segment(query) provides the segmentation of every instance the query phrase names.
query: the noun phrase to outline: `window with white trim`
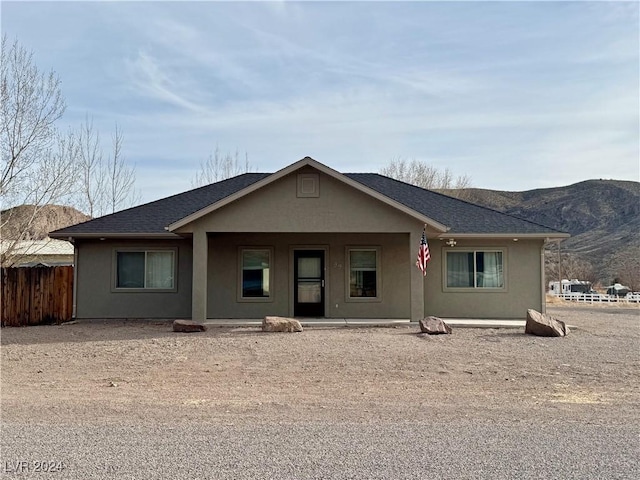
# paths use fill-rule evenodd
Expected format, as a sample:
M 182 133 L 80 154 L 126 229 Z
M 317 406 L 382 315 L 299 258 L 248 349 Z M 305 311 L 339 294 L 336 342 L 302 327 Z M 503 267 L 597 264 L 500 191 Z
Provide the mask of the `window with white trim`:
M 500 289 L 504 288 L 504 258 L 503 251 L 491 250 L 484 250 L 462 251 L 457 250 L 446 252 L 446 288 L 487 288 Z
M 269 299 L 271 296 L 271 279 L 272 271 L 271 264 L 272 253 L 271 249 L 251 249 L 246 248 L 241 249 L 240 270 L 241 276 L 240 280 L 241 296 L 242 299 Z
M 115 285 L 117 289 L 143 289 L 170 290 L 175 288 L 175 250 L 122 250 L 116 252 L 116 272 Z
M 380 285 L 379 278 L 379 248 L 352 248 L 347 250 L 348 262 L 349 288 L 348 293 L 349 299 L 373 299 L 378 298 Z

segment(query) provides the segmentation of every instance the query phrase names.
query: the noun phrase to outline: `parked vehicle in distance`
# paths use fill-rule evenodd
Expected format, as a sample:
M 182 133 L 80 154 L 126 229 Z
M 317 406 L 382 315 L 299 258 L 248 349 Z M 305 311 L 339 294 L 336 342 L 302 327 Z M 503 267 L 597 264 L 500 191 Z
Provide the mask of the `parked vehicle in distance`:
M 559 295 L 577 295 L 592 292 L 591 283 L 587 281 L 583 281 L 576 279 L 568 280 L 563 278 L 562 283 L 562 287 L 560 290 L 560 282 L 556 281 L 550 281 L 548 285 L 550 294 L 558 296 Z
M 608 287 L 606 293 L 609 295 L 611 295 L 619 297 L 626 297 L 627 294 L 631 292 L 630 288 L 620 284 L 621 283 L 616 283 Z

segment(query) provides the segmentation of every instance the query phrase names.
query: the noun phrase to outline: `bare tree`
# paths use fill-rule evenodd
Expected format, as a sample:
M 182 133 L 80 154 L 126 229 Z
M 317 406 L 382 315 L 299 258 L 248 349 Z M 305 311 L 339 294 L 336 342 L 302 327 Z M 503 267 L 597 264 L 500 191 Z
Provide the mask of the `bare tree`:
M 113 141 L 113 152 L 108 158 L 103 156 L 98 133 L 93 130 L 93 125 L 90 121 L 78 131 L 61 132 L 56 125 L 66 108 L 60 85 L 60 78 L 52 71 L 45 73 L 40 71 L 33 61 L 33 54 L 16 42 L 10 43 L 4 35 L 1 42 L 0 64 L 0 210 L 0 265 L 11 265 L 16 246 L 26 240 L 32 240 L 32 226 L 45 206 L 60 203 L 69 203 L 79 197 L 91 213 L 111 211 L 138 200 L 133 187 L 135 180 L 135 170 L 127 166 L 122 155 L 122 136 L 117 126 Z
M 583 257 L 573 253 L 561 253 L 561 273 L 563 278 L 568 279 L 577 279 L 583 281 L 587 281 L 595 284 L 598 280 L 596 272 L 591 262 Z M 554 251 L 548 250 L 545 254 L 545 276 L 550 281 L 557 281 L 559 277 L 558 272 L 558 254 Z
M 96 216 L 101 209 L 104 202 L 105 194 L 105 178 L 103 166 L 104 161 L 101 147 L 99 133 L 93 129 L 93 120 L 87 116 L 85 118 L 85 123 L 81 125 L 78 131 L 78 140 L 79 146 L 78 151 L 77 166 L 79 174 L 78 179 L 79 183 L 78 188 L 79 200 L 79 204 L 82 210 L 92 217 Z
M 248 155 L 245 151 L 244 161 L 241 160 L 237 149 L 234 155 L 230 153 L 222 154 L 217 145 L 215 149 L 209 156 L 206 161 L 201 162 L 200 169 L 192 180 L 192 185 L 196 187 L 205 185 L 219 181 L 251 171 L 251 167 L 248 160 Z
M 19 205 L 29 205 L 28 213 L 15 220 L 13 227 L 17 233 L 10 239 L 3 238 L 2 252 L 0 256 L 0 264 L 5 265 L 11 264 L 12 252 L 18 242 L 25 239 L 26 233 L 41 207 L 61 200 L 70 194 L 74 183 L 74 172 L 72 165 L 77 146 L 76 139 L 72 132 L 63 135 L 54 124 L 65 112 L 65 104 L 60 88 L 60 80 L 53 70 L 47 74 L 39 71 L 33 60 L 33 53 L 28 51 L 16 41 L 10 44 L 4 35 L 1 44 L 0 63 L 0 148 L 1 152 L 0 181 L 0 200 L 3 208 Z M 12 220 L 10 210 L 6 210 L 0 221 L 0 236 L 2 236 L 2 227 Z
M 629 250 L 628 255 L 625 255 L 625 261 L 615 264 L 616 278 L 620 284 L 621 283 L 635 291 L 640 291 L 640 261 L 639 250 L 637 247 Z
M 139 201 L 139 196 L 135 189 L 135 167 L 128 165 L 123 155 L 123 136 L 117 124 L 112 138 L 112 150 L 109 155 L 105 156 L 99 133 L 93 126 L 93 120 L 87 116 L 80 128 L 77 136 L 79 145 L 77 163 L 77 168 L 79 172 L 77 189 L 78 195 L 77 203 L 79 207 L 92 217 L 112 213 L 121 208 L 125 208 L 133 205 Z
M 400 157 L 394 159 L 386 166 L 380 169 L 380 174 L 427 189 L 437 190 L 456 189 L 462 189 L 471 187 L 471 178 L 467 175 L 462 175 L 455 178 L 453 174 L 448 168 L 441 170 L 422 161 L 414 159 L 410 161 Z
M 34 166 L 41 162 L 42 155 L 49 150 L 55 138 L 56 130 L 54 123 L 63 115 L 66 107 L 60 88 L 60 80 L 52 70 L 49 74 L 41 73 L 33 62 L 33 53 L 26 50 L 17 41 L 9 45 L 6 35 L 2 37 L 0 60 L 0 120 L 2 156 L 2 170 L 0 180 L 0 191 L 2 195 L 20 188 Z
M 140 202 L 140 195 L 135 189 L 135 183 L 136 179 L 135 170 L 135 166 L 129 166 L 126 161 L 122 153 L 123 137 L 121 132 L 116 123 L 114 132 L 112 136 L 112 153 L 108 159 L 107 164 L 107 171 L 108 195 L 109 207 L 112 213 L 120 209 L 132 206 Z

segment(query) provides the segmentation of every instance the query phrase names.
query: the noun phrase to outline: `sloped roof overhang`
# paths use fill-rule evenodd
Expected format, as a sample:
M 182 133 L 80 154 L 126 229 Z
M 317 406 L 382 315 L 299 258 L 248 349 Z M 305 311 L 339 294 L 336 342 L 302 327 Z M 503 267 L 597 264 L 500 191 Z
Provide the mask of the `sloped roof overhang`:
M 89 238 L 93 239 L 97 238 L 112 239 L 161 239 L 174 240 L 184 238 L 180 235 L 168 232 L 162 233 L 121 233 L 123 232 L 115 233 L 104 232 L 92 233 L 78 233 L 68 234 L 51 232 L 49 236 L 53 238 L 71 241 L 75 239 Z
M 347 185 L 372 197 L 412 217 L 437 231 L 444 233 L 448 231 L 448 227 L 370 188 L 355 181 L 317 161 L 309 157 L 305 157 L 297 162 L 286 167 L 245 188 L 183 218 L 167 226 L 167 231 L 172 232 L 181 228 L 235 201 L 276 181 L 304 167 L 309 166 Z
M 438 239 L 448 239 L 452 238 L 457 239 L 459 238 L 464 239 L 484 239 L 488 238 L 495 239 L 544 239 L 548 241 L 570 238 L 570 234 L 558 232 L 559 233 L 480 233 L 460 233 L 451 232 L 447 233 L 444 233 L 437 236 Z

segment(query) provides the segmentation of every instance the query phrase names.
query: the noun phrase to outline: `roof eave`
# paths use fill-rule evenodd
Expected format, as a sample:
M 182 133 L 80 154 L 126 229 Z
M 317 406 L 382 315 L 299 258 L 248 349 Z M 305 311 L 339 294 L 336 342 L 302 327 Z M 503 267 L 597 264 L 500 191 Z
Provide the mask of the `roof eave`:
M 496 233 L 458 233 L 450 232 L 439 235 L 437 238 L 442 239 L 458 238 L 481 239 L 491 238 L 510 239 L 532 239 L 559 240 L 568 238 L 572 235 L 560 232 L 554 233 Z
M 56 238 L 65 240 L 70 239 L 89 239 L 93 238 L 100 239 L 102 238 L 107 239 L 116 239 L 120 238 L 129 239 L 177 239 L 184 238 L 179 235 L 170 232 L 160 233 L 111 233 L 107 232 L 95 233 L 67 233 L 59 232 L 61 233 L 52 232 L 48 235 L 52 238 Z

